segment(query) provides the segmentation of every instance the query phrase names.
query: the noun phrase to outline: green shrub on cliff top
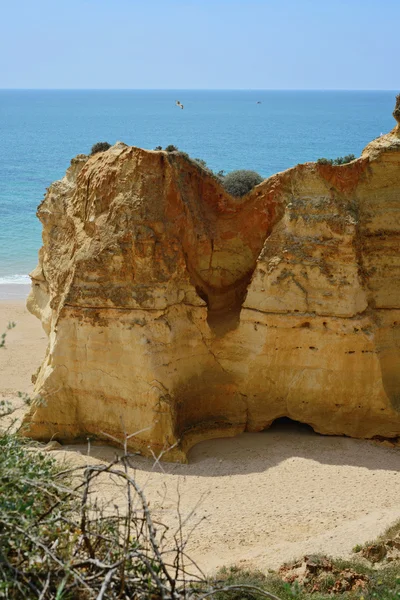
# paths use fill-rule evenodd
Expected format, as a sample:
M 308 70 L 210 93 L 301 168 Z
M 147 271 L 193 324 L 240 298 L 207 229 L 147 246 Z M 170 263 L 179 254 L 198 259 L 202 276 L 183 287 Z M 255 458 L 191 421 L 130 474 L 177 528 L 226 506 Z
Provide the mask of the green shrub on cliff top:
M 245 195 L 253 189 L 257 185 L 261 183 L 263 179 L 259 174 L 254 171 L 248 170 L 236 170 L 224 176 L 222 182 L 224 187 L 229 194 L 236 197 L 241 197 Z
M 354 160 L 356 160 L 356 156 L 353 154 L 349 154 L 342 157 L 338 157 L 332 161 L 334 165 L 339 165 L 346 164 L 353 161 Z
M 111 146 L 112 145 L 107 142 L 98 142 L 92 146 L 90 154 L 93 155 L 100 152 L 103 152 L 109 149 Z
M 174 145 L 171 144 L 165 147 L 165 151 L 170 152 L 174 152 L 178 151 L 178 147 L 177 147 Z
M 338 157 L 334 159 L 320 158 L 316 160 L 317 164 L 339 166 L 354 161 L 352 160 L 356 160 L 356 156 L 354 154 L 350 154 L 343 157 Z

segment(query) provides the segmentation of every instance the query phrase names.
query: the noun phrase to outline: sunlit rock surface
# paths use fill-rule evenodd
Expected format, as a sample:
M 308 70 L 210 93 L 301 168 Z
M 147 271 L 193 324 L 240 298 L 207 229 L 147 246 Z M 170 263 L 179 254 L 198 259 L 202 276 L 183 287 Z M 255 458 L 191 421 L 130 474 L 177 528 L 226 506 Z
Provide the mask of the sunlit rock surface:
M 81 155 L 73 159 L 65 177 L 51 186 L 37 213 L 44 227 L 38 267 L 34 270 L 28 308 L 41 319 L 49 338 L 48 352 L 36 377 L 36 400 L 25 418 L 25 433 L 41 440 L 110 439 L 132 434 L 129 445 L 145 454 L 165 452 L 165 459 L 185 461 L 188 449 L 200 440 L 265 429 L 281 415 L 310 424 L 317 432 L 361 437 L 400 436 L 400 127 L 368 144 L 360 159 L 343 166 L 303 164 L 269 178 L 240 200 L 229 196 L 214 177 L 179 153 L 147 151 L 120 143 L 92 157 Z

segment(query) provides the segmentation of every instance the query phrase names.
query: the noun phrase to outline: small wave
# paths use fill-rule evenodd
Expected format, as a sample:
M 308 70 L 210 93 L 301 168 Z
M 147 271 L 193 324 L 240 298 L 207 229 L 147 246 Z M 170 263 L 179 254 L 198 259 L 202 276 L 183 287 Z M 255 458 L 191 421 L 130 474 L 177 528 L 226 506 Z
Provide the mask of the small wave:
M 16 275 L 12 275 L 1 277 L 0 278 L 0 285 L 20 284 L 29 285 L 31 284 L 31 280 L 29 276 L 26 274 L 14 274 Z

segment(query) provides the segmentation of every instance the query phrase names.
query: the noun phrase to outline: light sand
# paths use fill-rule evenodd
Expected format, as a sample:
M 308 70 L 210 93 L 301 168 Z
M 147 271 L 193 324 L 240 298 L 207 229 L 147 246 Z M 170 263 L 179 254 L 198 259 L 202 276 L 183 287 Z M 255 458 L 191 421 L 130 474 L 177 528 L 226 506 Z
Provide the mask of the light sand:
M 182 517 L 186 517 L 201 499 L 187 528 L 187 533 L 195 522 L 200 521 L 190 537 L 188 552 L 208 572 L 222 565 L 238 564 L 266 569 L 278 567 L 282 562 L 306 553 L 319 552 L 340 556 L 349 554 L 355 545 L 374 538 L 400 516 L 400 451 L 370 442 L 336 437 L 326 437 L 315 434 L 307 427 L 295 424 L 276 424 L 269 431 L 258 434 L 243 434 L 233 439 L 221 439 L 200 443 L 190 452 L 190 465 L 165 464 L 153 466 L 152 461 L 139 457 L 135 458 L 136 476 L 145 489 L 155 515 L 171 526 L 177 526 L 176 507 L 179 487 Z M 31 391 L 30 375 L 37 367 L 45 351 L 46 339 L 38 321 L 27 313 L 22 302 L 4 302 L 0 303 L 0 331 L 11 320 L 17 321 L 17 328 L 9 333 L 6 349 L 0 351 L 0 389 L 3 396 L 15 397 L 15 390 Z M 102 446 L 92 446 L 91 454 L 96 459 L 86 457 L 86 448 L 81 446 L 67 446 L 53 454 L 76 464 L 97 460 L 109 460 L 116 450 Z M 105 482 L 98 491 L 104 499 L 120 506 L 125 502 L 113 482 Z
M 31 376 L 37 369 L 43 359 L 47 345 L 47 337 L 41 325 L 40 321 L 29 313 L 26 308 L 24 299 L 16 300 L 0 300 L 0 334 L 7 331 L 6 348 L 1 350 L 0 359 L 0 392 L 3 396 L 14 395 L 18 392 L 30 393 L 33 388 L 31 381 Z M 8 332 L 7 325 L 11 322 L 16 322 L 16 327 Z M 20 288 L 26 286 L 14 286 Z
M 33 390 L 31 375 L 36 371 L 44 357 L 47 344 L 47 337 L 39 321 L 28 312 L 25 305 L 26 301 L 22 296 L 27 296 L 30 286 L 18 285 L 1 285 L 0 289 L 0 336 L 3 332 L 7 333 L 5 348 L 0 348 L 0 400 L 11 402 L 16 411 L 11 418 L 20 418 L 24 410 L 24 403 L 18 396 L 18 392 L 30 395 Z M 16 327 L 10 330 L 6 330 L 9 322 L 16 322 Z M 1 298 L 10 298 L 14 293 L 19 299 L 5 300 Z M 6 425 L 10 422 L 8 418 Z
M 29 293 L 31 285 L 27 284 L 0 284 L 0 301 L 14 301 L 25 300 Z

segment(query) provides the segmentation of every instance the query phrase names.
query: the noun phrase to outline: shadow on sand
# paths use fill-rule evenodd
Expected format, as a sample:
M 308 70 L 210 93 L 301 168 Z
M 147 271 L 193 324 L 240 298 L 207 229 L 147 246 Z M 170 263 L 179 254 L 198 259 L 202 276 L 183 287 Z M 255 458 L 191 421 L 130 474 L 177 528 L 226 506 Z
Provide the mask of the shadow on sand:
M 276 420 L 269 429 L 260 433 L 244 433 L 232 438 L 222 438 L 200 442 L 189 451 L 189 464 L 165 463 L 155 464 L 154 460 L 138 456 L 132 459 L 132 465 L 136 470 L 148 472 L 155 471 L 182 476 L 228 477 L 233 475 L 265 472 L 283 462 L 295 458 L 300 458 L 326 465 L 361 467 L 367 469 L 400 472 L 400 448 L 388 448 L 377 443 L 366 440 L 359 440 L 345 437 L 320 435 L 316 433 L 307 425 L 284 418 Z M 90 456 L 105 462 L 112 460 L 119 451 L 113 447 L 102 445 L 92 445 L 90 451 Z M 62 448 L 66 451 L 87 454 L 88 448 L 83 445 L 69 445 Z

